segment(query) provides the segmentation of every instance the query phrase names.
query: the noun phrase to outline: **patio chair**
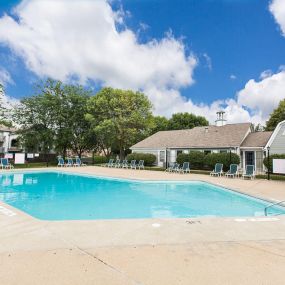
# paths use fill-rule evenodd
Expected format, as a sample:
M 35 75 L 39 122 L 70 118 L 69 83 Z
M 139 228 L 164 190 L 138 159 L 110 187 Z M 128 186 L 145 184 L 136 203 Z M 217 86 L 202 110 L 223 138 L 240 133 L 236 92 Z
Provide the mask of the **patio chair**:
M 255 174 L 254 165 L 247 165 L 246 168 L 246 172 L 242 175 L 243 179 L 246 178 L 254 179 L 255 178 Z
M 188 162 L 184 162 L 182 167 L 181 167 L 179 171 L 181 171 L 179 172 L 183 174 L 186 173 L 190 173 L 190 163 Z
M 210 176 L 221 176 L 223 173 L 223 164 L 219 163 L 216 163 L 215 166 L 214 170 L 210 173 Z
M 67 167 L 73 167 L 74 166 L 73 161 L 73 159 L 71 158 L 67 158 L 67 163 L 64 165 Z
M 75 163 L 72 165 L 77 166 L 79 167 L 80 166 L 85 166 L 87 165 L 83 163 L 79 157 L 76 157 L 75 159 Z
M 169 172 L 175 172 L 179 173 L 180 171 L 180 163 L 179 165 L 176 161 L 173 166 L 173 167 L 172 171 Z
M 172 172 L 173 168 L 175 163 L 169 163 L 167 169 L 166 167 L 165 172 Z
M 117 159 L 114 165 L 115 168 L 120 168 L 121 167 L 121 163 L 120 159 Z
M 231 163 L 230 168 L 228 172 L 226 172 L 225 176 L 228 177 L 234 177 L 232 178 L 238 177 L 238 165 L 236 164 L 232 164 Z
M 113 167 L 114 165 L 114 159 L 109 159 L 109 161 L 106 165 L 106 167 Z
M 138 162 L 137 167 L 139 169 L 144 169 L 144 160 L 139 160 L 139 164 Z
M 136 169 L 137 167 L 136 160 L 131 160 L 130 167 L 132 169 Z
M 128 161 L 127 160 L 123 160 L 122 164 L 121 165 L 122 168 L 128 168 L 129 166 Z
M 58 157 L 58 162 L 57 167 L 65 167 L 66 165 L 63 158 L 62 157 Z
M 0 165 L 2 169 L 11 169 L 15 167 L 13 165 L 9 163 L 8 158 L 1 158 L 1 162 Z

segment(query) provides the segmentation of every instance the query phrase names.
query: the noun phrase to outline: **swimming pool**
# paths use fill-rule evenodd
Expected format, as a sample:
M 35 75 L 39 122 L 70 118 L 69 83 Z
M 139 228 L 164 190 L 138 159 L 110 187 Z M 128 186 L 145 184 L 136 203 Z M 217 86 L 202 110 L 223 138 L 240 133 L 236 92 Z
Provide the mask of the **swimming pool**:
M 259 216 L 264 214 L 264 207 L 270 203 L 244 195 L 204 182 L 158 182 L 117 179 L 81 175 L 67 174 L 60 172 L 27 172 L 25 173 L 8 173 L 0 176 L 0 200 L 31 215 L 36 218 L 44 220 L 80 220 L 152 218 L 181 218 L 207 216 Z M 279 214 L 285 214 L 285 209 L 281 207 L 271 208 L 270 213 Z

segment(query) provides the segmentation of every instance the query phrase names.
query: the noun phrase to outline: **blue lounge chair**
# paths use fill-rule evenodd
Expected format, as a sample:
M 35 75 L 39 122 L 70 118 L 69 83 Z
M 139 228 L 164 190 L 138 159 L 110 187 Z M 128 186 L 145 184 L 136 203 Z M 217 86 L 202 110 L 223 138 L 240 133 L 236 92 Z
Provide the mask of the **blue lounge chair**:
M 234 177 L 232 178 L 238 177 L 238 165 L 236 164 L 232 164 L 231 163 L 230 168 L 228 172 L 226 172 L 225 176 L 228 177 Z
M 114 163 L 114 159 L 109 159 L 109 162 L 104 166 L 109 167 L 113 167 Z
M 11 169 L 15 167 L 13 165 L 9 163 L 8 158 L 1 158 L 1 162 L 0 165 L 2 169 Z
M 179 172 L 183 174 L 186 173 L 190 173 L 190 163 L 188 162 L 184 162 L 182 167 L 180 168 Z
M 136 160 L 131 160 L 130 167 L 132 169 L 136 169 L 137 167 Z
M 255 177 L 255 169 L 254 165 L 247 165 L 246 168 L 246 172 L 242 175 L 243 179 L 246 178 L 254 179 Z
M 138 162 L 137 167 L 139 169 L 144 169 L 144 160 L 139 160 L 139 164 Z
M 117 159 L 114 165 L 115 168 L 120 168 L 121 167 L 121 163 L 120 159 Z
M 65 167 L 66 166 L 63 158 L 62 157 L 58 157 L 58 162 L 57 166 L 60 167 Z
M 176 163 L 169 163 L 167 168 L 164 170 L 167 172 L 172 172 L 173 168 L 175 164 Z
M 210 176 L 221 176 L 223 173 L 223 164 L 219 163 L 216 163 L 215 168 L 210 174 Z
M 67 163 L 64 165 L 67 167 L 73 167 L 74 166 L 72 158 L 67 158 Z
M 85 166 L 87 165 L 83 163 L 79 157 L 76 157 L 75 159 L 75 163 L 72 165 L 77 166 Z
M 173 167 L 172 171 L 169 172 L 175 172 L 179 173 L 180 171 L 180 164 L 176 162 L 175 162 L 173 166 Z
M 123 160 L 122 164 L 121 165 L 122 168 L 128 168 L 129 166 L 128 161 L 127 160 Z

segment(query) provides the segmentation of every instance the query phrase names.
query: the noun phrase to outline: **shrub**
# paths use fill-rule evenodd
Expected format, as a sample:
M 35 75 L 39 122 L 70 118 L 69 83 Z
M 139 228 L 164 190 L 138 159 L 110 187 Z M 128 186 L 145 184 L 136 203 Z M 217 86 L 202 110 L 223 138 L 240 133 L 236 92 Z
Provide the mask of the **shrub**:
M 205 160 L 204 161 L 206 166 L 213 168 L 214 168 L 215 164 L 218 163 L 222 163 L 223 165 L 223 170 L 226 171 L 229 169 L 231 163 L 232 164 L 238 164 L 240 163 L 240 159 L 238 155 L 234 153 L 212 153 L 205 156 Z
M 137 160 L 135 161 L 144 160 L 144 165 L 148 166 L 152 166 L 155 162 L 156 160 L 156 156 L 154 154 L 146 153 L 130 153 L 132 154 L 128 154 L 126 159 L 130 162 L 132 160 Z
M 107 163 L 109 160 L 109 158 L 105 156 L 94 156 L 94 164 L 100 164 Z
M 268 163 L 268 157 L 265 157 L 263 161 L 263 163 L 267 169 L 271 172 L 273 171 L 273 159 L 285 159 L 285 154 L 273 154 L 269 156 L 269 166 Z
M 181 165 L 185 162 L 189 162 L 192 169 L 203 169 L 204 165 L 204 158 L 205 156 L 203 152 L 197 151 L 193 151 L 188 154 L 179 154 L 177 157 L 177 163 L 181 164 Z

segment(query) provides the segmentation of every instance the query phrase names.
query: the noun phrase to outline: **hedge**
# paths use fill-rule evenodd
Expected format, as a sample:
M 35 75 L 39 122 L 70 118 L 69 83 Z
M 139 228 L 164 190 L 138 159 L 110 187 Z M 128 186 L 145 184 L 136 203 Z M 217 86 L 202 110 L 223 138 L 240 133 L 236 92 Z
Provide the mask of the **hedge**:
M 100 164 L 107 163 L 109 160 L 109 158 L 105 156 L 94 156 L 93 160 L 94 158 L 94 164 Z
M 207 155 L 206 155 L 204 160 L 205 166 L 207 166 L 213 168 L 214 168 L 215 164 L 218 163 L 222 163 L 223 165 L 223 170 L 226 171 L 229 169 L 231 163 L 232 164 L 238 164 L 240 163 L 240 159 L 238 155 L 234 153 L 212 153 Z
M 205 155 L 203 152 L 198 151 L 194 151 L 187 154 L 179 154 L 177 157 L 177 163 L 181 164 L 181 165 L 185 162 L 189 162 L 190 164 L 191 169 L 203 169 L 204 165 L 204 161 Z
M 268 157 L 265 157 L 263 161 L 263 163 L 267 169 L 271 172 L 272 172 L 273 168 L 273 159 L 285 159 L 285 154 L 272 154 L 274 155 L 270 155 L 269 158 L 269 166 L 268 163 Z
M 126 158 L 128 161 L 129 163 L 132 160 L 137 160 L 135 161 L 144 160 L 144 165 L 147 166 L 151 166 L 155 163 L 156 159 L 156 156 L 154 154 L 146 153 L 130 153 L 132 154 L 128 154 Z

